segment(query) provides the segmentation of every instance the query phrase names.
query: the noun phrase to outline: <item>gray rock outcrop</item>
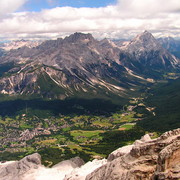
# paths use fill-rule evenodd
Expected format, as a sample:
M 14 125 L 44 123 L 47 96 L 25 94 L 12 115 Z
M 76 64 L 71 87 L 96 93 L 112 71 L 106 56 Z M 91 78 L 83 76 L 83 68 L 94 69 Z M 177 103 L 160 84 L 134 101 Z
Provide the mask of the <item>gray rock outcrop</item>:
M 72 158 L 68 160 L 63 161 L 57 164 L 51 168 L 47 168 L 42 165 L 41 164 L 41 157 L 37 152 L 33 154 L 25 157 L 21 160 L 20 161 L 1 163 L 0 166 L 0 180 L 44 180 L 48 179 L 49 180 L 51 178 L 55 180 L 64 180 L 65 176 L 70 173 L 73 172 L 74 169 L 79 168 L 83 165 L 85 164 L 83 160 L 82 159 L 78 157 Z
M 27 173 L 31 170 L 36 169 L 40 166 L 41 166 L 41 157 L 38 153 L 34 153 L 34 154 L 24 157 L 22 160 L 13 162 L 8 164 L 0 165 L 0 180 L 22 180 L 22 176 Z

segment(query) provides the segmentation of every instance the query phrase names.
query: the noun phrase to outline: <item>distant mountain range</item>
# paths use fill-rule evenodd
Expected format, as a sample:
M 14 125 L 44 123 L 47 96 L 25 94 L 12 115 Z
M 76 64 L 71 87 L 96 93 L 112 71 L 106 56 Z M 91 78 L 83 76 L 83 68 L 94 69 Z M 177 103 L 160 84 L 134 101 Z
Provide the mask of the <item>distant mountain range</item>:
M 172 38 L 173 37 L 167 37 L 165 38 L 159 38 L 158 40 L 162 46 L 166 49 L 171 53 L 177 57 L 180 58 L 180 40 Z
M 157 79 L 162 79 L 164 74 L 168 72 L 179 72 L 180 66 L 180 60 L 161 45 L 160 40 L 156 40 L 151 33 L 145 31 L 130 41 L 122 44 L 118 45 L 111 41 L 106 39 L 99 41 L 93 38 L 92 34 L 75 33 L 63 39 L 49 40 L 38 44 L 23 46 L 18 46 L 18 42 L 15 43 L 18 48 L 4 49 L 1 54 L 0 61 L 0 94 L 19 95 L 39 95 L 43 97 L 63 99 L 67 97 L 76 96 L 85 96 L 96 97 L 117 95 L 121 97 L 128 96 L 134 92 L 141 86 L 145 84 L 150 83 Z M 19 44 L 23 44 L 20 40 Z
M 171 37 L 160 37 L 162 38 L 158 38 L 157 40 L 163 48 L 167 49 L 169 52 L 178 58 L 180 58 L 180 51 L 179 53 L 180 45 L 180 39 L 175 38 Z M 116 40 L 112 40 L 117 46 L 121 47 L 127 45 L 130 41 L 131 40 L 123 39 L 114 39 Z
M 13 49 L 17 49 L 22 47 L 25 46 L 31 48 L 35 47 L 41 44 L 41 41 L 35 41 L 25 40 L 24 39 L 20 40 L 14 41 L 3 43 L 0 44 L 1 49 L 6 50 L 4 51 L 9 51 Z

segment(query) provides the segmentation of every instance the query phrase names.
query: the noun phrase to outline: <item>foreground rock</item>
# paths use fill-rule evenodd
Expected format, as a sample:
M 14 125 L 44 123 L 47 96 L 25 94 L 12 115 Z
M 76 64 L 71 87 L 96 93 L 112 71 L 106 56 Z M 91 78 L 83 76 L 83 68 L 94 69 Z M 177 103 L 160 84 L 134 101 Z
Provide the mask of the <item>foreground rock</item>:
M 105 165 L 99 168 L 87 176 L 85 180 L 103 180 L 107 179 L 112 180 L 137 180 L 141 179 L 146 180 L 152 180 L 150 179 L 158 180 L 171 179 L 176 180 L 180 179 L 180 129 L 179 129 L 165 133 L 160 137 L 151 141 L 149 137 L 144 138 L 144 142 L 141 140 L 134 143 L 131 147 L 127 147 L 127 152 L 126 154 L 123 148 L 119 149 L 119 155 L 117 151 L 113 153 L 109 156 L 109 162 Z M 145 140 L 145 139 L 149 139 L 150 140 Z
M 39 154 L 36 153 L 28 156 L 19 161 L 13 162 L 2 164 L 0 164 L 0 180 L 19 180 L 23 179 L 22 176 L 23 176 L 27 173 L 33 170 L 34 170 L 38 169 L 41 165 L 41 158 Z
M 149 135 L 143 136 L 140 140 L 136 140 L 134 144 L 120 148 L 116 150 L 109 155 L 107 161 L 106 159 L 100 160 L 94 160 L 85 164 L 83 160 L 78 157 L 69 160 L 63 161 L 59 163 L 51 168 L 47 168 L 41 165 L 41 159 L 40 155 L 36 153 L 28 156 L 19 161 L 14 162 L 2 163 L 0 165 L 0 180 L 47 180 L 51 179 L 56 180 L 141 180 L 180 180 L 180 129 L 175 129 L 177 130 L 167 132 L 158 138 L 152 140 Z
M 65 177 L 65 175 L 71 173 L 74 169 L 84 165 L 84 161 L 81 158 L 77 157 L 67 160 L 61 162 L 51 168 L 47 168 L 42 165 L 41 162 L 41 156 L 37 153 L 25 157 L 25 158 L 19 161 L 3 163 L 0 164 L 0 180 L 48 180 L 52 178 L 55 180 L 63 180 Z

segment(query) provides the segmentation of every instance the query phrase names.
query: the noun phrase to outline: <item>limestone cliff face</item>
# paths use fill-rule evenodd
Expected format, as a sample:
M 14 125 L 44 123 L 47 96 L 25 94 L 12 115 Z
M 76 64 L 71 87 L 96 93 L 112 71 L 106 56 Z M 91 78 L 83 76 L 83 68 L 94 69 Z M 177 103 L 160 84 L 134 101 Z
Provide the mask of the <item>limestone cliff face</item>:
M 112 180 L 138 180 L 142 179 L 145 180 L 149 180 L 153 179 L 156 180 L 173 179 L 175 180 L 180 179 L 180 129 L 179 129 L 165 133 L 160 137 L 156 139 L 143 142 L 142 140 L 136 142 L 131 146 L 131 150 L 127 149 L 127 153 L 122 153 L 122 147 L 119 151 L 119 157 L 117 151 L 109 156 L 109 162 L 105 165 L 96 170 L 87 176 L 85 180 L 103 180 L 107 179 Z
M 116 150 L 109 155 L 108 159 L 99 160 L 95 160 L 91 162 L 84 164 L 83 160 L 77 157 L 69 160 L 64 161 L 56 165 L 51 168 L 45 168 L 41 163 L 41 159 L 40 155 L 36 153 L 28 156 L 19 161 L 13 162 L 4 163 L 0 163 L 0 180 L 47 180 L 51 179 L 56 180 L 180 180 L 180 128 L 175 130 L 167 132 L 162 135 L 156 139 L 151 139 L 149 135 L 143 136 L 140 140 L 136 140 L 134 144 L 120 148 Z

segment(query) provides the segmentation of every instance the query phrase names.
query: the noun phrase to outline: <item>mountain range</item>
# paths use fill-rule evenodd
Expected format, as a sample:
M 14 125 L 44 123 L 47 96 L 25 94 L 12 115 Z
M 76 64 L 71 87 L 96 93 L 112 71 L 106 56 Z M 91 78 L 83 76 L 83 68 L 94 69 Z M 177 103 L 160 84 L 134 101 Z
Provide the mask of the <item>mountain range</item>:
M 32 48 L 37 46 L 42 42 L 40 41 L 33 41 L 27 40 L 21 39 L 23 40 L 19 40 L 3 43 L 2 42 L 0 46 L 1 48 L 2 49 L 6 51 L 10 51 L 12 49 L 16 49 L 20 48 L 24 46 L 26 46 L 30 48 Z
M 49 40 L 33 46 L 23 46 L 17 49 L 13 49 L 4 52 L 0 59 L 0 94 L 17 95 L 39 95 L 42 97 L 63 99 L 74 96 L 83 96 L 98 97 L 105 96 L 110 97 L 113 95 L 124 97 L 134 93 L 139 87 L 158 79 L 162 79 L 164 74 L 168 72 L 179 72 L 180 66 L 180 60 L 173 55 L 156 40 L 150 32 L 146 31 L 121 46 L 119 46 L 107 39 L 99 41 L 93 38 L 92 34 L 75 33 L 63 39 L 59 38 L 56 40 Z

